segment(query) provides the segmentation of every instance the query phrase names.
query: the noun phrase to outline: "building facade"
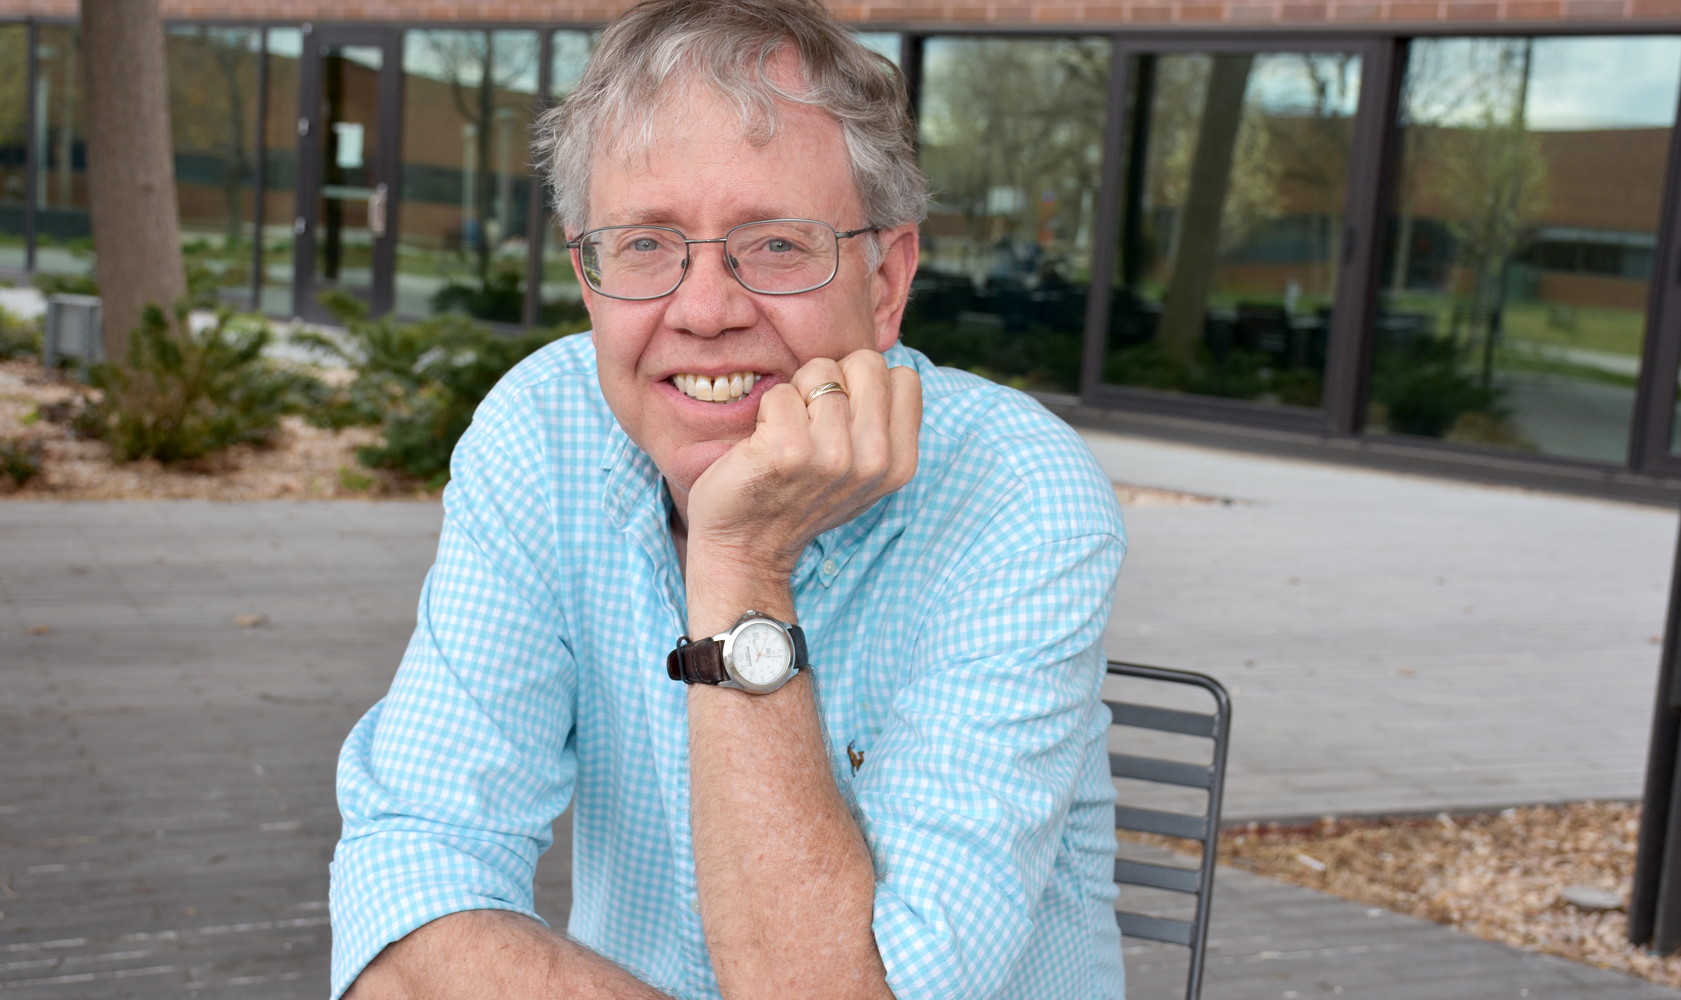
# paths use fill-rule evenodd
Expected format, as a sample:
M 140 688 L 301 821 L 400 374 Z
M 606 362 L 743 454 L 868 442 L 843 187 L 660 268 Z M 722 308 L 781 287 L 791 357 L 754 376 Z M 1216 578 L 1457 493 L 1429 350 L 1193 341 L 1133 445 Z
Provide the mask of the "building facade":
M 1681 496 L 1681 278 L 1676 117 L 1681 94 L 1681 0 L 1451 0 L 1447 2 L 1232 2 L 834 5 L 866 42 L 905 70 L 917 109 L 922 162 L 934 193 L 905 341 L 938 359 L 1035 392 L 1059 413 L 1139 430 L 1644 498 Z M 330 292 L 409 318 L 456 310 L 511 327 L 578 317 L 578 287 L 529 162 L 529 124 L 577 80 L 599 27 L 623 4 L 224 2 L 164 2 L 183 247 L 196 280 L 274 315 L 324 319 Z M 75 288 L 91 273 L 79 81 L 75 3 L 0 1 L 0 272 Z

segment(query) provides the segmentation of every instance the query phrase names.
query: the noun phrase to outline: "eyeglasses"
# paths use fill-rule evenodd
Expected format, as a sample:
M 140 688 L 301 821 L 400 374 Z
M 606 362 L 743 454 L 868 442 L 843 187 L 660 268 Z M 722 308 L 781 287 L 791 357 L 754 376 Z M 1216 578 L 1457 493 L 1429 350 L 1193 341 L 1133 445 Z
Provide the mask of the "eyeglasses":
M 829 284 L 838 273 L 839 241 L 880 230 L 874 226 L 841 232 L 825 222 L 804 219 L 777 219 L 746 223 L 730 229 L 723 238 L 690 239 L 677 229 L 655 226 L 609 226 L 588 231 L 565 245 L 579 251 L 582 273 L 590 288 L 607 297 L 626 300 L 652 300 L 673 293 L 686 275 L 690 261 L 689 246 L 696 244 L 722 243 L 730 273 L 749 291 L 770 295 L 791 295 L 815 290 Z

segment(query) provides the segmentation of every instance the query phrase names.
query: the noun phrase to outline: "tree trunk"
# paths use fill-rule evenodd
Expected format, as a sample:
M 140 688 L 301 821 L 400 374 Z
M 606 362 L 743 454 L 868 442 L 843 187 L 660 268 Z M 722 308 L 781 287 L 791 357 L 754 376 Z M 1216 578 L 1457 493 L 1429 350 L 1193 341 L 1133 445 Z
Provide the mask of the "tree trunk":
M 1202 340 L 1206 321 L 1206 301 L 1217 261 L 1220 225 L 1242 116 L 1244 96 L 1254 56 L 1245 54 L 1213 56 L 1196 149 L 1193 158 L 1185 202 L 1181 211 L 1169 283 L 1163 297 L 1163 311 L 1156 337 L 1164 353 L 1188 366 L 1195 364 L 1197 344 Z
M 130 332 L 138 327 L 144 305 L 156 304 L 170 316 L 173 305 L 187 293 L 180 247 L 178 202 L 174 176 L 164 38 L 157 0 L 83 0 L 81 7 L 89 203 L 103 311 L 103 337 L 108 359 L 119 362 L 126 354 Z

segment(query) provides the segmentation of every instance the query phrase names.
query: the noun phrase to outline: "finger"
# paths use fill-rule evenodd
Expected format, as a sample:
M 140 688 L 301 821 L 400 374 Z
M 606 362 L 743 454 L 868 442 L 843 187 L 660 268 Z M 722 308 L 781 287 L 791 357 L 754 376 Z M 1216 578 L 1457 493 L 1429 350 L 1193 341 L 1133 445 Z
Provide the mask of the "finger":
M 805 406 L 805 415 L 812 448 L 812 460 L 820 471 L 831 480 L 844 476 L 851 467 L 852 452 L 849 428 L 850 418 L 849 391 L 826 393 L 812 399 L 812 391 L 831 382 L 847 387 L 846 377 L 839 363 L 830 358 L 815 358 L 800 367 L 792 380 Z
M 855 475 L 874 485 L 887 471 L 891 462 L 891 445 L 889 425 L 892 402 L 887 365 L 881 353 L 871 350 L 860 350 L 842 360 L 841 365 L 849 386 L 850 427 Z
M 901 488 L 914 476 L 918 462 L 918 446 L 922 415 L 922 389 L 919 375 L 913 368 L 898 366 L 889 370 L 891 397 L 891 410 L 888 435 L 891 442 L 892 460 L 886 479 L 889 491 Z
M 850 390 L 845 374 L 840 363 L 830 358 L 818 357 L 806 362 L 793 376 L 792 383 L 808 406 L 816 407 L 819 401 L 832 396 L 839 400 L 845 400 Z M 818 388 L 832 382 L 841 385 L 846 392 L 831 392 L 812 399 L 810 394 Z

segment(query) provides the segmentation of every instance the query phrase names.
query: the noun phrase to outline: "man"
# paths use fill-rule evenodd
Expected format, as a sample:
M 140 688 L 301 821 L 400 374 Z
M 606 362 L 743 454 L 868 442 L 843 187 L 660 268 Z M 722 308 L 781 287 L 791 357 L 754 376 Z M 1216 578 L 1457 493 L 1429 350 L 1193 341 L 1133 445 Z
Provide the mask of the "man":
M 1023 395 L 932 364 L 895 341 L 916 266 L 924 197 L 901 78 L 808 0 L 652 0 L 608 29 L 578 90 L 544 121 L 541 141 L 594 331 L 553 345 L 513 370 L 480 409 L 454 457 L 439 553 L 422 595 L 417 629 L 391 690 L 346 740 L 338 775 L 345 830 L 333 864 L 334 990 L 358 997 L 1120 997 L 1123 977 L 1112 905 L 1113 787 L 1107 773 L 1100 642 L 1124 545 L 1113 491 L 1076 435 Z M 565 938 L 533 919 L 532 874 L 554 818 L 570 805 L 574 824 L 574 902 Z

